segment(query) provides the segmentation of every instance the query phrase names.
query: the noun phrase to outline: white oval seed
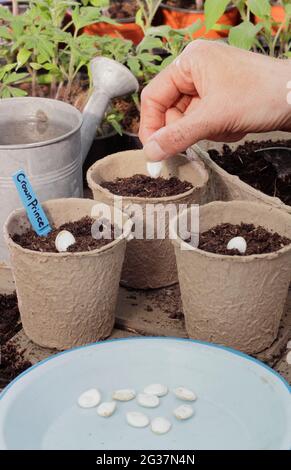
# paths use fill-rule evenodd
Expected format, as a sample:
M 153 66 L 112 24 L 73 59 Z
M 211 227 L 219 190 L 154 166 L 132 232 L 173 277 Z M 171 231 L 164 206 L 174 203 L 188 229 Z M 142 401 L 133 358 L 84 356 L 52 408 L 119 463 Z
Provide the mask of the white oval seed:
M 156 434 L 162 435 L 163 434 L 168 433 L 171 428 L 171 422 L 166 419 L 162 417 L 155 417 L 151 422 L 151 430 Z
M 291 349 L 291 340 L 289 340 L 287 344 L 287 349 Z
M 180 420 L 184 420 L 188 419 L 193 416 L 194 412 L 193 408 L 189 405 L 182 405 L 174 409 L 173 413 L 176 418 Z
M 58 252 L 66 252 L 68 248 L 72 245 L 76 243 L 76 240 L 72 233 L 66 230 L 61 230 L 58 234 L 55 240 L 55 246 Z
M 112 416 L 115 411 L 117 406 L 115 401 L 110 401 L 112 402 L 104 402 L 99 405 L 97 409 L 97 411 L 98 415 L 104 417 L 108 417 Z
M 147 162 L 147 171 L 149 175 L 153 178 L 156 178 L 160 176 L 162 169 L 163 163 L 160 161 L 157 162 Z
M 158 396 L 145 393 L 139 393 L 137 396 L 137 401 L 140 406 L 151 408 L 154 408 L 158 406 L 160 401 L 158 397 Z
M 247 246 L 246 240 L 242 237 L 238 236 L 233 238 L 228 242 L 227 247 L 228 250 L 234 250 L 234 249 L 238 250 L 241 254 L 244 254 L 246 252 Z
M 161 397 L 167 394 L 168 392 L 168 387 L 162 384 L 151 384 L 144 388 L 143 392 L 147 394 L 154 395 Z
M 291 351 L 289 351 L 286 357 L 286 360 L 289 365 L 291 365 Z
M 142 428 L 148 426 L 149 422 L 149 418 L 144 414 L 140 412 L 130 412 L 126 413 L 126 419 L 129 425 L 134 426 L 132 427 Z
M 174 395 L 175 393 L 176 397 L 182 400 L 189 401 L 195 401 L 197 398 L 196 394 L 191 390 L 184 387 L 179 387 L 174 390 Z
M 136 395 L 135 391 L 132 389 L 122 389 L 115 391 L 112 396 L 113 399 L 116 400 L 120 401 L 124 401 L 124 402 L 132 400 Z
M 78 403 L 80 407 L 85 408 L 90 408 L 95 407 L 100 403 L 101 399 L 101 395 L 99 391 L 100 390 L 94 389 L 92 388 L 82 393 L 78 399 Z

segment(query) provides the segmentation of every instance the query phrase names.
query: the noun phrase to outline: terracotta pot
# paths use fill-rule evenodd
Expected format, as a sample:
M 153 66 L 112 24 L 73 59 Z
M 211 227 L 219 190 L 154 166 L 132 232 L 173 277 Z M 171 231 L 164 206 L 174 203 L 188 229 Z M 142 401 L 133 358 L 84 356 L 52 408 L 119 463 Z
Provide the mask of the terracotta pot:
M 11 236 L 16 233 L 21 233 L 30 226 L 23 209 L 12 212 L 4 227 L 4 235 L 9 248 L 11 262 L 17 293 L 20 313 L 24 331 L 31 340 L 40 345 L 61 350 L 97 341 L 109 336 L 113 328 L 116 303 L 121 270 L 125 252 L 127 232 L 111 243 L 99 249 L 88 252 L 72 253 L 47 253 L 28 250 L 13 242 Z M 58 226 L 69 221 L 79 220 L 83 217 L 91 214 L 91 210 L 97 201 L 73 198 L 52 200 L 43 204 L 45 210 L 51 222 Z
M 84 29 L 84 33 L 91 35 L 95 35 L 100 36 L 108 35 L 112 37 L 122 37 L 125 39 L 131 40 L 134 44 L 138 44 L 144 38 L 144 34 L 141 28 L 135 22 L 135 18 L 129 18 L 127 19 L 119 19 L 115 25 L 107 23 L 101 22 L 86 26 Z
M 163 18 L 163 24 L 168 25 L 176 29 L 185 28 L 200 20 L 203 24 L 205 21 L 205 16 L 204 11 L 179 8 L 173 7 L 166 4 L 162 3 L 160 8 Z M 229 26 L 234 26 L 238 24 L 240 16 L 238 10 L 233 6 L 229 6 L 217 23 Z M 228 36 L 228 30 L 217 31 L 213 30 L 206 32 L 205 26 L 201 26 L 203 27 L 193 34 L 193 38 L 200 38 L 217 39 Z
M 274 22 L 278 24 L 280 24 L 284 22 L 286 18 L 286 13 L 284 7 L 281 5 L 274 5 L 272 6 L 271 7 L 271 16 Z M 255 24 L 261 23 L 262 19 L 256 16 L 254 18 Z M 278 30 L 278 26 L 274 26 L 272 29 L 274 35 Z
M 174 241 L 182 299 L 187 331 L 190 337 L 200 340 L 222 344 L 251 354 L 261 351 L 270 346 L 277 336 L 280 321 L 282 316 L 291 277 L 291 244 L 274 253 L 246 256 L 227 256 L 210 253 L 197 249 L 181 249 L 190 246 L 177 237 Z M 260 203 L 240 201 L 231 202 L 213 202 L 200 207 L 200 233 L 222 223 L 253 223 L 285 236 L 291 236 L 291 216 L 283 211 Z
M 236 200 L 241 200 L 260 201 L 274 206 L 284 210 L 291 214 L 291 206 L 284 204 L 279 198 L 269 196 L 245 183 L 238 176 L 229 174 L 212 160 L 207 150 L 214 149 L 221 151 L 224 143 L 220 143 L 208 141 L 202 141 L 192 147 L 205 164 L 209 171 L 211 194 L 210 196 L 212 200 L 221 200 L 225 201 Z M 232 149 L 236 149 L 240 145 L 247 141 L 286 140 L 291 140 L 291 133 L 281 132 L 269 132 L 271 133 L 249 134 L 243 139 L 235 143 L 228 144 Z
M 164 287 L 174 284 L 178 281 L 174 251 L 168 236 L 169 217 L 166 217 L 165 228 L 165 239 L 134 239 L 128 243 L 121 279 L 122 284 L 129 287 L 143 289 Z M 192 183 L 194 188 L 180 195 L 164 198 L 123 197 L 121 202 L 123 209 L 130 204 L 138 204 L 142 209 L 142 217 L 145 222 L 146 206 L 160 204 L 164 207 L 172 202 L 177 208 L 179 204 L 201 203 L 206 202 L 208 194 L 208 175 L 203 163 L 199 162 L 191 163 L 182 156 L 177 156 L 165 163 L 162 176 L 177 176 Z M 88 185 L 92 191 L 95 199 L 100 200 L 112 205 L 114 201 L 114 195 L 100 185 L 104 181 L 111 181 L 118 177 L 128 177 L 138 174 L 147 174 L 146 167 L 146 159 L 142 150 L 122 152 L 106 157 L 93 165 L 88 171 L 87 176 Z M 157 231 L 157 225 L 155 222 L 154 228 L 155 238 Z

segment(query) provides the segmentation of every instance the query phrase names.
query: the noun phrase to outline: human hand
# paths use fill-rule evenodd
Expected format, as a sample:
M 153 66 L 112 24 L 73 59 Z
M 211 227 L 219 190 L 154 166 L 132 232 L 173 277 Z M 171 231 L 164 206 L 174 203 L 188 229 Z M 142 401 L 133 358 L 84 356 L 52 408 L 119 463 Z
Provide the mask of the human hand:
M 265 132 L 275 130 L 291 130 L 291 107 L 287 100 L 287 84 L 291 79 L 291 60 L 276 59 L 243 50 L 220 43 L 210 41 L 196 40 L 191 43 L 175 61 L 153 79 L 142 92 L 141 101 L 141 121 L 139 137 L 144 146 L 144 150 L 148 159 L 154 161 L 162 160 L 181 152 L 200 140 L 206 139 L 223 142 L 237 141 L 250 132 Z

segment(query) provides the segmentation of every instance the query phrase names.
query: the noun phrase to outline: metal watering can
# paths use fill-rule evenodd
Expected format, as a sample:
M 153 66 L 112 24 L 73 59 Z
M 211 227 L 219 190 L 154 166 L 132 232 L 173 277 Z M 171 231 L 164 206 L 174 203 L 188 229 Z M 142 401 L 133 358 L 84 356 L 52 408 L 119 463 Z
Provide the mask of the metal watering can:
M 93 84 L 93 90 L 82 115 L 77 109 L 66 103 L 57 100 L 42 98 L 24 97 L 4 99 L 0 100 L 0 199 L 1 203 L 0 214 L 0 266 L 4 267 L 9 258 L 3 235 L 3 225 L 10 212 L 21 205 L 20 200 L 11 177 L 17 170 L 22 169 L 27 173 L 40 202 L 55 198 L 82 197 L 83 193 L 82 164 L 86 157 L 111 98 L 138 91 L 138 83 L 136 79 L 126 67 L 115 61 L 102 57 L 97 57 L 90 62 Z

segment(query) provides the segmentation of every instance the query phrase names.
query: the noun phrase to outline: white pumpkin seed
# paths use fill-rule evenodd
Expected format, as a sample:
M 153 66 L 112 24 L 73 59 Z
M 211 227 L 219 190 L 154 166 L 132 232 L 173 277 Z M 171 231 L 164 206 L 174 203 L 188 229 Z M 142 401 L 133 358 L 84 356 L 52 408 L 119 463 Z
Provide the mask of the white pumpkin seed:
M 151 430 L 156 434 L 160 435 L 165 434 L 170 431 L 171 427 L 171 423 L 166 418 L 160 417 L 155 417 L 151 422 Z
M 185 404 L 174 409 L 173 413 L 175 417 L 179 420 L 184 420 L 188 419 L 193 416 L 194 412 L 193 408 L 189 405 L 185 405 Z
M 174 393 L 176 396 L 178 398 L 185 401 L 195 401 L 197 398 L 196 394 L 191 390 L 184 387 L 179 387 L 174 390 Z
M 246 252 L 247 246 L 246 240 L 242 237 L 238 236 L 239 237 L 235 237 L 230 240 L 227 245 L 227 250 L 231 250 L 235 249 L 239 251 L 242 255 L 243 254 Z
M 291 340 L 289 340 L 287 344 L 287 349 L 291 349 Z
M 117 406 L 115 401 L 110 401 L 112 402 L 104 402 L 99 405 L 97 409 L 97 411 L 98 415 L 104 417 L 108 417 L 112 416 L 115 411 Z
M 158 397 L 158 396 L 145 393 L 139 393 L 137 396 L 137 401 L 140 406 L 151 408 L 154 408 L 158 406 L 160 401 Z
M 82 393 L 78 399 L 78 403 L 80 407 L 85 408 L 91 408 L 95 407 L 100 403 L 101 399 L 101 395 L 98 389 L 96 389 L 92 388 Z
M 76 240 L 72 233 L 66 230 L 61 230 L 58 234 L 55 240 L 55 246 L 58 252 L 66 252 L 68 248 L 72 245 L 76 243 Z
M 291 351 L 289 351 L 286 357 L 286 360 L 289 365 L 291 365 Z
M 122 389 L 115 391 L 112 396 L 113 400 L 122 401 L 124 402 L 132 400 L 136 396 L 136 392 L 132 389 Z
M 149 422 L 149 418 L 144 414 L 140 412 L 127 412 L 126 415 L 126 419 L 129 425 L 130 425 L 134 427 L 141 428 L 148 426 L 150 421 Z
M 160 176 L 162 169 L 163 165 L 161 161 L 156 161 L 158 162 L 147 162 L 147 171 L 149 175 L 153 178 L 156 178 Z
M 143 392 L 147 394 L 154 395 L 161 397 L 167 394 L 168 392 L 168 387 L 162 384 L 152 384 L 144 388 Z

